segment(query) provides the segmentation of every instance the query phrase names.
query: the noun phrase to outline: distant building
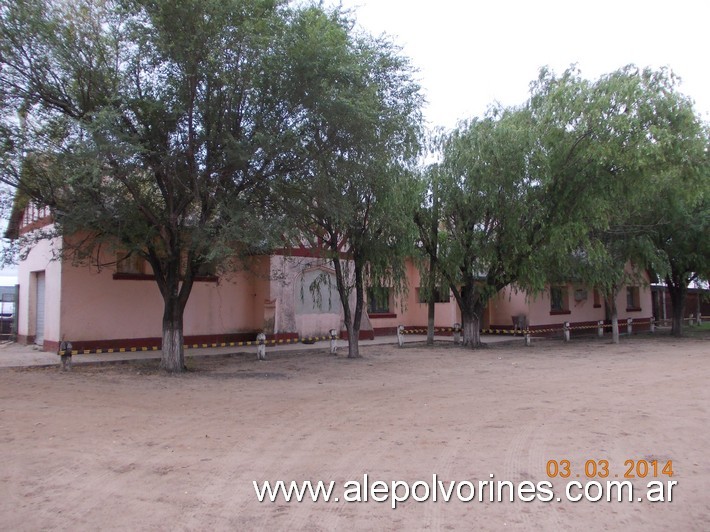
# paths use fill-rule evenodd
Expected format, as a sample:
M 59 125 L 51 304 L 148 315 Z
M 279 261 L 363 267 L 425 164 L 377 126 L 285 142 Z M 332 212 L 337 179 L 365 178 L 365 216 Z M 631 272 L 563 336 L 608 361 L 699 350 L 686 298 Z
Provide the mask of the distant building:
M 710 290 L 699 288 L 688 288 L 683 315 L 684 318 L 690 318 L 691 314 L 696 319 L 698 315 L 705 316 L 710 316 Z M 655 284 L 651 286 L 652 294 L 652 311 L 654 316 L 659 320 L 672 320 L 672 310 L 671 299 L 666 285 Z

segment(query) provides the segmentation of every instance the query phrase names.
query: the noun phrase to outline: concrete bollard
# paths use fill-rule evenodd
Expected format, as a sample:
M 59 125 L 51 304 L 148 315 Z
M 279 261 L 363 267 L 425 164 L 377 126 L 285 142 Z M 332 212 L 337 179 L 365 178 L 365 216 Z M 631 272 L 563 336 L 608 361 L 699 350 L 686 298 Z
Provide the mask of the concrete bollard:
M 603 337 L 604 333 L 604 322 L 603 320 L 599 320 L 598 323 L 598 337 Z
M 397 336 L 399 347 L 403 347 L 404 341 L 404 326 L 400 324 L 397 328 Z
M 651 333 L 655 333 L 655 317 L 652 316 L 650 319 L 649 330 Z
M 266 352 L 265 347 L 266 335 L 262 332 L 256 336 L 257 344 L 257 354 L 258 360 L 266 360 Z
M 531 346 L 532 340 L 531 335 L 529 330 L 526 330 L 525 333 L 524 338 L 525 346 Z
M 461 324 L 459 323 L 454 323 L 453 328 L 453 337 L 454 345 L 458 345 L 460 344 Z
M 699 313 L 697 317 L 697 324 L 698 326 L 702 325 L 702 317 L 700 313 Z
M 71 371 L 72 367 L 72 346 L 71 342 L 62 341 L 60 344 L 60 369 L 63 371 Z
M 628 318 L 627 321 L 627 334 L 630 335 L 632 334 L 633 325 L 633 320 L 632 318 Z
M 337 353 L 337 341 L 338 337 L 337 332 L 339 332 L 335 329 L 331 329 L 329 332 L 330 336 L 330 354 L 332 355 L 336 355 Z
M 689 319 L 689 326 L 695 325 L 694 324 L 694 315 L 695 314 L 691 313 L 689 315 L 688 321 Z
M 563 328 L 564 340 L 567 342 L 571 341 L 570 340 L 570 323 L 568 322 L 564 322 Z

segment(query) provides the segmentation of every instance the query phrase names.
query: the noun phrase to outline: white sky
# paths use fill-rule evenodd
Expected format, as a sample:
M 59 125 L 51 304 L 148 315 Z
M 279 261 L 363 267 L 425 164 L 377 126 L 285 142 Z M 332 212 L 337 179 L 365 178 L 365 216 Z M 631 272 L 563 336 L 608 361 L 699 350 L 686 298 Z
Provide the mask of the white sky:
M 708 57 L 710 33 L 710 0 L 598 0 L 594 1 L 558 0 L 434 0 L 342 0 L 343 7 L 354 8 L 357 22 L 372 34 L 386 33 L 403 48 L 403 52 L 419 70 L 419 80 L 429 101 L 424 113 L 430 125 L 453 127 L 458 120 L 482 115 L 490 104 L 497 101 L 504 105 L 521 104 L 527 99 L 529 83 L 536 78 L 540 67 L 547 65 L 559 74 L 572 63 L 577 63 L 584 77 L 592 79 L 630 63 L 657 68 L 668 65 L 683 80 L 681 91 L 695 100 L 697 111 L 708 121 L 710 110 L 710 73 Z

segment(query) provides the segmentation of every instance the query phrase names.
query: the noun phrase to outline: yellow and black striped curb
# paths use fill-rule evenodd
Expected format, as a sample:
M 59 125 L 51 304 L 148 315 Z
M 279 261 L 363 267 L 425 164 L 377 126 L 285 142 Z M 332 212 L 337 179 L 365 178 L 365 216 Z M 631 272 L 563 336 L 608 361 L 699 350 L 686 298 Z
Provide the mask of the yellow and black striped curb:
M 518 329 L 517 331 L 512 329 L 481 329 L 480 333 L 487 334 L 500 334 L 504 335 L 508 334 L 513 335 L 521 334 L 523 335 L 545 333 L 563 332 L 566 330 L 572 331 L 577 330 L 589 330 L 602 328 L 609 329 L 613 326 L 609 322 L 601 325 L 597 324 L 589 325 L 583 325 L 557 328 L 533 329 Z M 462 333 L 462 328 L 435 328 L 433 333 L 452 332 Z M 404 329 L 400 334 L 427 334 L 427 329 Z M 649 324 L 658 320 L 646 319 L 632 321 L 632 325 Z M 623 319 L 618 322 L 620 327 L 626 324 Z
M 274 346 L 300 343 L 311 344 L 321 341 L 330 341 L 332 336 L 315 336 L 286 339 L 274 339 L 261 341 L 257 340 L 234 342 L 183 344 L 184 348 L 194 348 L 245 347 L 249 346 L 268 345 Z M 531 335 L 543 333 L 552 333 L 578 330 L 609 329 L 613 326 L 607 323 L 602 325 L 589 325 L 571 326 L 567 328 L 529 329 L 520 330 L 504 329 L 482 329 L 481 333 L 486 334 L 519 335 Z M 92 349 L 65 351 L 59 351 L 57 355 L 103 354 L 156 351 L 161 349 L 156 346 L 148 347 L 113 348 L 99 349 Z M 462 333 L 462 328 L 448 327 L 450 328 L 435 328 L 433 333 Z M 428 330 L 423 328 L 405 329 L 399 332 L 403 334 L 427 334 Z M 641 319 L 643 320 L 634 320 L 632 324 L 644 324 L 657 323 L 661 320 Z M 618 325 L 622 327 L 625 323 L 621 320 Z M 710 316 L 700 318 L 710 320 Z
M 532 335 L 542 333 L 549 333 L 582 330 L 612 329 L 612 323 L 605 323 L 603 324 L 581 325 L 557 328 L 537 329 L 527 329 L 519 332 L 525 335 Z M 653 319 L 641 319 L 632 321 L 632 325 L 638 325 L 655 323 Z M 488 329 L 483 331 L 493 334 L 508 333 L 512 334 L 515 331 L 509 330 L 505 331 Z M 623 319 L 618 322 L 619 327 L 623 327 L 626 323 Z
M 427 334 L 428 330 L 423 328 L 421 329 L 405 329 L 400 333 L 405 334 Z M 463 330 L 459 328 L 435 328 L 434 331 L 435 333 L 452 332 L 460 332 Z
M 490 334 L 514 334 L 516 331 L 505 329 L 481 329 L 481 333 Z M 434 328 L 434 334 L 451 332 L 456 333 L 462 333 L 464 329 L 458 328 Z M 402 331 L 401 330 L 401 334 L 427 334 L 429 330 L 425 329 L 406 329 Z M 526 332 L 524 331 L 518 330 L 517 333 Z
M 249 341 L 232 342 L 210 343 L 196 343 L 183 345 L 184 349 L 193 348 L 209 348 L 232 347 L 239 347 L 263 345 L 272 345 L 270 346 L 301 343 L 310 344 L 320 341 L 332 340 L 330 336 L 315 337 L 308 337 L 285 339 L 274 339 L 261 341 L 257 340 Z M 149 347 L 113 348 L 76 350 L 66 351 L 58 351 L 57 355 L 102 354 L 156 351 L 161 349 L 157 346 L 151 346 Z

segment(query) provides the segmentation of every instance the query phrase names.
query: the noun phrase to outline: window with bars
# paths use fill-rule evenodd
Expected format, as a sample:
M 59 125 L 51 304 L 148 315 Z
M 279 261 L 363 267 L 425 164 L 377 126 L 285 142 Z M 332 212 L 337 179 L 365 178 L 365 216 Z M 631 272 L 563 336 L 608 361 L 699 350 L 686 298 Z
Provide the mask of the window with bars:
M 390 295 L 390 288 L 386 287 L 372 287 L 367 289 L 368 304 L 367 306 L 368 314 L 384 314 L 391 313 Z
M 116 271 L 117 274 L 140 275 L 146 274 L 146 262 L 144 258 L 135 253 L 129 254 L 125 252 L 117 252 Z
M 632 310 L 640 310 L 640 300 L 639 287 L 627 287 L 627 311 Z
M 569 313 L 569 299 L 567 286 L 552 286 L 550 289 L 550 303 L 551 313 Z

